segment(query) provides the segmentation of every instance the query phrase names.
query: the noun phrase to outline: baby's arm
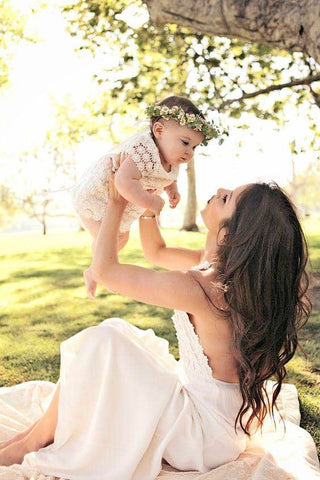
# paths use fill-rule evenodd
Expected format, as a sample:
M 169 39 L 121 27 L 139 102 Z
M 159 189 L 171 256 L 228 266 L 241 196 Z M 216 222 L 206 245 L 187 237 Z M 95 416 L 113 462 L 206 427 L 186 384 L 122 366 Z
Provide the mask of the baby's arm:
M 115 176 L 115 185 L 120 195 L 130 202 L 131 202 L 142 208 L 149 209 L 158 215 L 164 206 L 164 201 L 160 196 L 152 194 L 144 190 L 140 182 L 142 176 L 133 160 L 128 156 L 121 164 Z

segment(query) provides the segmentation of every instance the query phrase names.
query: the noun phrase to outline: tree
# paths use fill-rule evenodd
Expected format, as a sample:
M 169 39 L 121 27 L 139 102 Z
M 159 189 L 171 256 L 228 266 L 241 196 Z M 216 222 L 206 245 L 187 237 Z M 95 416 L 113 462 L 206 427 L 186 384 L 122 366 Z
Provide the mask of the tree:
M 175 25 L 155 26 L 148 17 L 145 6 L 141 0 L 130 1 L 124 0 L 76 0 L 65 9 L 71 34 L 77 37 L 81 48 L 91 49 L 93 56 L 104 54 L 109 61 L 109 67 L 104 65 L 97 72 L 97 81 L 102 85 L 108 96 L 117 100 L 117 110 L 119 114 L 130 113 L 139 117 L 141 113 L 138 103 L 147 104 L 174 91 L 183 93 L 192 97 L 205 109 L 215 109 L 239 117 L 243 111 L 251 111 L 263 118 L 277 118 L 277 114 L 282 113 L 283 104 L 291 99 L 294 103 L 304 100 L 314 104 L 318 100 L 317 95 L 313 96 L 312 87 L 318 95 L 317 83 L 320 79 L 320 72 L 314 60 L 300 53 L 294 54 L 265 45 L 209 36 L 186 28 L 180 28 Z M 262 107 L 258 97 L 269 94 L 273 95 L 273 109 Z M 284 90 L 283 97 L 275 96 L 274 92 Z
M 16 194 L 14 193 L 12 189 L 8 188 L 8 186 L 0 183 L 0 226 L 3 226 L 8 218 L 12 216 L 16 213 L 18 206 L 18 202 Z
M 185 210 L 183 222 L 182 229 L 188 231 L 199 231 L 198 227 L 196 223 L 197 206 L 196 191 L 196 180 L 194 160 L 191 160 L 187 165 L 188 192 L 187 200 L 187 204 Z
M 29 217 L 37 220 L 41 224 L 42 228 L 42 234 L 45 235 L 47 234 L 47 221 L 49 216 L 55 216 L 48 211 L 50 204 L 53 200 L 47 190 L 43 190 L 39 191 L 35 190 L 36 191 L 29 191 L 27 195 L 22 199 L 22 209 Z
M 46 236 L 48 218 L 52 217 L 69 216 L 67 211 L 61 212 L 60 199 L 56 198 L 57 189 L 60 181 L 64 182 L 63 175 L 59 176 L 58 170 L 50 151 L 44 145 L 35 146 L 32 151 L 27 151 L 19 154 L 19 161 L 16 165 L 15 173 L 11 172 L 10 178 L 6 180 L 10 189 L 14 191 L 16 212 L 25 214 L 29 217 L 38 221 L 42 227 L 42 233 Z M 30 182 L 31 176 L 37 182 Z
M 27 181 L 25 187 L 20 193 L 20 207 L 30 218 L 34 218 L 41 223 L 43 234 L 47 234 L 47 223 L 49 217 L 75 217 L 73 213 L 66 203 L 65 195 L 70 196 L 70 188 L 76 183 L 77 171 L 76 157 L 78 144 L 87 136 L 96 136 L 99 128 L 101 119 L 97 119 L 93 113 L 90 103 L 76 106 L 69 97 L 65 97 L 60 103 L 53 103 L 53 122 L 42 143 L 37 146 L 30 152 L 25 152 L 20 157 L 19 175 L 23 177 L 28 173 L 28 168 L 33 164 L 33 170 L 37 170 L 38 187 L 29 186 Z
M 241 39 L 262 44 L 268 44 L 281 49 L 304 52 L 320 63 L 320 47 L 319 43 L 320 21 L 320 5 L 318 0 L 263 0 L 246 1 L 232 0 L 200 0 L 194 1 L 172 0 L 145 0 L 148 6 L 151 18 L 154 23 L 173 23 L 207 34 Z
M 108 116 L 112 113 L 140 118 L 146 105 L 173 93 L 187 96 L 196 102 L 203 111 L 215 110 L 238 121 L 239 126 L 243 126 L 242 113 L 254 113 L 258 118 L 275 120 L 281 125 L 285 120 L 285 109 L 287 105 L 308 105 L 312 118 L 311 105 L 320 105 L 318 84 L 320 73 L 314 60 L 302 53 L 291 53 L 260 44 L 211 36 L 171 24 L 156 26 L 148 17 L 146 7 L 141 0 L 76 0 L 65 9 L 71 34 L 76 36 L 81 48 L 89 49 L 95 56 L 105 55 L 110 65 L 97 70 L 97 80 L 101 86 L 101 99 L 105 98 L 107 104 L 112 99 L 112 109 L 104 108 L 104 101 L 100 101 L 102 106 L 100 113 Z M 268 95 L 268 102 L 263 100 Z M 195 223 L 195 218 L 190 225 Z
M 81 105 L 76 106 L 68 95 L 62 101 L 53 103 L 53 115 L 54 123 L 47 132 L 42 148 L 47 152 L 47 156 L 50 156 L 55 168 L 55 176 L 59 175 L 59 179 L 56 185 L 56 189 L 68 187 L 75 184 L 77 175 L 76 152 L 78 146 L 81 141 L 88 137 L 97 136 L 101 127 L 102 119 L 97 118 L 90 102 L 85 102 Z

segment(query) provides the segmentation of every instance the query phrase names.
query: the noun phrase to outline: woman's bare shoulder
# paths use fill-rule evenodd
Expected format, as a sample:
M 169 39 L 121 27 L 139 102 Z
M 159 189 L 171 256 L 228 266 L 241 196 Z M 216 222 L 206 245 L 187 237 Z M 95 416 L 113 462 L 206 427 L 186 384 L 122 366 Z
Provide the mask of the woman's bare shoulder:
M 193 277 L 194 281 L 198 284 L 202 291 L 206 300 L 204 307 L 209 310 L 213 314 L 218 316 L 225 317 L 228 313 L 228 305 L 225 298 L 225 289 L 223 284 L 222 284 L 217 271 L 214 265 L 210 266 L 210 267 L 203 270 L 195 269 L 189 270 L 190 275 Z

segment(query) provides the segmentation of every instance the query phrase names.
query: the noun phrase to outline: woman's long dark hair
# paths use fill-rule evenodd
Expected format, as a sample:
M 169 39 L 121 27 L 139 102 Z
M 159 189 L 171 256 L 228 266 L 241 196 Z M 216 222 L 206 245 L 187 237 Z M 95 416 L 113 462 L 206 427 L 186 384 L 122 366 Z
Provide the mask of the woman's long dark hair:
M 236 419 L 235 426 L 239 423 L 243 431 L 250 436 L 250 427 L 255 419 L 260 427 L 268 411 L 273 414 L 276 401 L 286 374 L 285 364 L 293 357 L 298 344 L 297 331 L 308 319 L 312 307 L 306 295 L 308 284 L 308 277 L 306 271 L 307 257 L 307 244 L 293 205 L 277 184 L 250 184 L 239 196 L 234 214 L 222 225 L 227 233 L 218 250 L 219 276 L 225 286 L 225 299 L 228 305 L 233 332 L 233 342 L 238 361 L 238 373 L 243 402 Z M 272 375 L 276 381 L 270 406 L 266 393 L 265 383 Z

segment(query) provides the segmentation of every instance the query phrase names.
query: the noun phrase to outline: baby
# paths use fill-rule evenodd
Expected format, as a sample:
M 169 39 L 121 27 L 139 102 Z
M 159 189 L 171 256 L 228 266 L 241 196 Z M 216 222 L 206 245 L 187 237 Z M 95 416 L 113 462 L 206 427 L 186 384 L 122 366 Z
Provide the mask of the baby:
M 94 239 L 92 249 L 97 236 L 108 199 L 108 184 L 110 172 L 110 161 L 115 171 L 121 157 L 121 163 L 115 174 L 115 184 L 118 191 L 129 202 L 126 207 L 122 218 L 118 243 L 119 251 L 128 242 L 130 225 L 148 209 L 158 216 L 164 205 L 164 200 L 159 196 L 165 190 L 169 198 L 170 207 L 175 208 L 181 198 L 177 188 L 177 179 L 180 165 L 189 162 L 193 157 L 195 148 L 200 144 L 207 145 L 208 141 L 219 134 L 218 128 L 206 121 L 199 109 L 187 98 L 175 96 L 171 96 L 157 104 L 146 109 L 147 115 L 150 119 L 150 130 L 137 133 L 131 140 L 124 144 L 120 153 L 111 153 L 97 160 L 82 177 L 79 182 L 74 188 L 73 193 L 74 206 L 84 225 L 89 231 Z M 93 299 L 95 295 L 96 285 L 90 267 L 84 272 L 84 276 L 88 297 Z

